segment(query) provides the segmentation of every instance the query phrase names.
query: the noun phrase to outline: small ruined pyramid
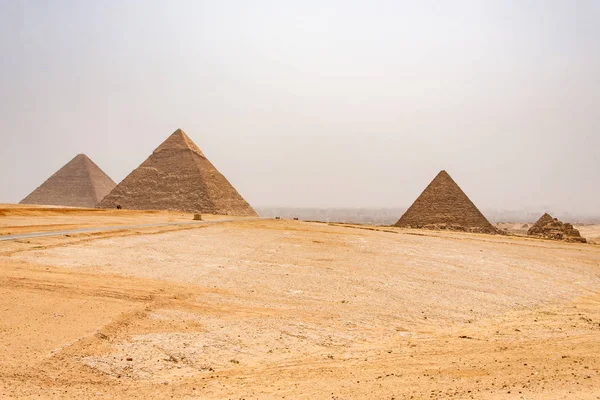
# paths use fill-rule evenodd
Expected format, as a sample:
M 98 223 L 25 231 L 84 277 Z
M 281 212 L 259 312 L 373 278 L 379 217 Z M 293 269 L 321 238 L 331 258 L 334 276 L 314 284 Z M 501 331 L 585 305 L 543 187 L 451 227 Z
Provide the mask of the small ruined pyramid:
M 48 179 L 40 186 L 20 202 L 20 204 L 27 204 L 50 205 L 93 208 L 101 200 L 116 186 L 116 183 L 108 176 L 90 159 L 84 154 L 79 154 L 70 161 Z
M 528 235 L 534 235 L 541 232 L 544 227 L 548 224 L 553 222 L 554 218 L 549 214 L 548 213 L 544 213 L 537 221 L 537 222 L 530 227 L 528 231 Z
M 256 213 L 229 182 L 211 163 L 200 150 L 182 130 L 178 129 L 170 136 L 138 167 L 121 182 L 97 206 L 101 208 L 115 208 L 119 206 L 125 209 L 150 210 L 172 210 L 197 213 L 248 216 L 256 216 Z
M 496 233 L 496 230 L 454 181 L 446 171 L 442 170 L 433 180 L 394 226 L 404 227 L 461 230 L 471 232 Z
M 581 237 L 579 230 L 575 229 L 571 223 L 564 223 L 553 217 L 547 213 L 543 213 L 545 214 L 528 230 L 527 234 L 530 236 L 535 236 L 557 240 L 564 240 L 570 242 L 575 242 L 586 243 L 587 241 L 585 238 Z

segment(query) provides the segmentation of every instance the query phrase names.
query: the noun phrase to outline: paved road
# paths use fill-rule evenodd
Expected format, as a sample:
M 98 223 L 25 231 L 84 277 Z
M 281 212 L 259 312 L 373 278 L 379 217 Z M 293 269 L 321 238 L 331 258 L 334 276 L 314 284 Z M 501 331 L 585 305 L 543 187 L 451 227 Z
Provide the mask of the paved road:
M 54 231 L 38 232 L 13 235 L 0 235 L 0 241 L 16 240 L 42 237 L 55 236 L 88 232 L 100 232 L 116 230 L 131 229 L 158 227 L 185 225 L 197 225 L 212 224 L 245 220 L 263 220 L 269 218 L 258 218 L 253 217 L 249 218 L 227 219 L 220 220 L 200 221 L 171 222 L 165 223 L 144 224 L 138 225 L 131 225 L 99 227 L 85 228 L 69 230 Z

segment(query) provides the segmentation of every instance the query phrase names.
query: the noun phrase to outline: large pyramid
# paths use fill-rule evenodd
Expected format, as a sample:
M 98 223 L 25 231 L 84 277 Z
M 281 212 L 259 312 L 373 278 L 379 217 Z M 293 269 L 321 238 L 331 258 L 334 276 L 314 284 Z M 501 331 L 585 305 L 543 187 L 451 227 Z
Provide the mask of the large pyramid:
M 477 232 L 495 233 L 497 231 L 471 201 L 450 176 L 446 171 L 442 170 L 433 180 L 411 206 L 402 216 L 395 225 L 401 227 L 449 229 Z
M 52 205 L 93 208 L 101 200 L 116 186 L 115 182 L 109 177 L 90 159 L 84 154 L 79 154 L 70 161 L 48 179 L 40 186 L 20 202 L 20 204 L 29 204 Z
M 103 208 L 113 208 L 120 206 L 125 209 L 172 210 L 210 214 L 217 214 L 247 216 L 256 216 L 257 214 L 228 181 L 210 162 L 201 151 L 182 130 L 178 129 L 170 136 L 137 168 L 132 172 L 107 196 L 97 206 Z

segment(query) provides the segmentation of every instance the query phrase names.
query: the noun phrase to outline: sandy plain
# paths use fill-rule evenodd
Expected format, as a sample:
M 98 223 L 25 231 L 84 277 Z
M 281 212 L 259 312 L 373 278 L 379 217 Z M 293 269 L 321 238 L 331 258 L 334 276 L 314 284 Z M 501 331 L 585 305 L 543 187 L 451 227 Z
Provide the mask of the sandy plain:
M 497 236 L 280 220 L 230 221 L 208 226 L 147 228 L 0 242 L 0 398 L 58 398 L 319 399 L 600 399 L 600 245 L 572 244 L 512 236 Z M 60 227 L 128 225 L 149 221 L 189 220 L 191 215 L 174 213 L 67 211 L 0 206 L 0 234 L 38 231 Z

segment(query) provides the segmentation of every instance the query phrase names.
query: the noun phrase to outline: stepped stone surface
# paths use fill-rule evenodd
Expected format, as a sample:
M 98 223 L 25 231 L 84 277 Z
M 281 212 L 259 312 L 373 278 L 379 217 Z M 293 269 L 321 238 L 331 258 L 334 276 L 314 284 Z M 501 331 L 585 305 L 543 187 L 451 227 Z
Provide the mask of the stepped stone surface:
M 499 233 L 483 215 L 454 181 L 446 171 L 442 170 L 433 180 L 406 212 L 402 216 L 395 225 L 401 227 L 436 229 L 444 229 L 462 231 L 488 233 Z
M 119 206 L 125 209 L 148 210 L 173 210 L 196 213 L 247 216 L 256 216 L 256 213 L 229 182 L 211 163 L 194 143 L 182 130 L 178 129 L 158 147 L 154 151 L 144 162 L 115 187 L 113 191 L 97 205 L 101 208 L 115 208 Z
M 84 154 L 79 154 L 70 161 L 19 203 L 24 204 L 54 205 L 76 207 L 85 207 L 92 208 L 110 192 L 117 184 L 107 175 L 90 159 Z
M 564 223 L 553 217 L 546 212 L 528 231 L 528 235 L 541 237 L 549 239 L 560 240 L 564 240 L 570 242 L 578 242 L 585 243 L 588 241 L 581 236 L 580 232 L 569 223 Z

